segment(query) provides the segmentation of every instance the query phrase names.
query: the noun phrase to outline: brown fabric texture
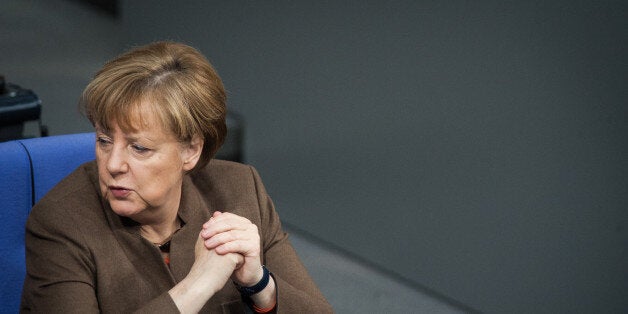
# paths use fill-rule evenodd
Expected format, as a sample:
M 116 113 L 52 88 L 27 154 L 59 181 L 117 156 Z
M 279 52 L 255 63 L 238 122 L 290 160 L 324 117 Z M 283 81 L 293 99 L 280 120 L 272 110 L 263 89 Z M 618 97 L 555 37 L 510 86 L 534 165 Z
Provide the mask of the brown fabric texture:
M 165 264 L 157 247 L 139 235 L 139 225 L 129 219 L 116 215 L 102 199 L 99 192 L 96 164 L 92 161 L 81 166 L 58 184 L 33 208 L 26 225 L 26 261 L 27 271 L 22 298 L 21 312 L 56 313 L 179 313 L 167 291 L 185 277 L 194 261 L 194 245 L 202 226 L 211 216 L 214 211 L 230 212 L 246 217 L 258 226 L 262 244 L 262 262 L 273 274 L 277 287 L 277 313 L 333 313 L 332 309 L 309 276 L 282 229 L 280 220 L 256 170 L 249 166 L 226 161 L 213 160 L 203 170 L 184 178 L 179 214 L 185 225 L 171 239 L 170 268 Z M 202 313 L 230 313 L 245 312 L 246 306 L 232 283 L 228 282 L 223 289 L 213 296 L 203 308 Z

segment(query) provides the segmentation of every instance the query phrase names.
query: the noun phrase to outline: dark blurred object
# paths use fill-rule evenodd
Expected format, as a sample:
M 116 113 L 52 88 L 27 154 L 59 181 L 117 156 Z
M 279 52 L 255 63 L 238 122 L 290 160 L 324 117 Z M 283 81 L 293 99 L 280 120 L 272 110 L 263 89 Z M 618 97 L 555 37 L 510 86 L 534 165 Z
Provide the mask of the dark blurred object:
M 39 121 L 41 136 L 47 136 L 47 131 L 46 127 L 42 125 L 40 120 L 41 112 L 41 102 L 37 95 L 32 90 L 24 89 L 17 85 L 5 82 L 5 78 L 0 75 L 0 141 L 19 139 L 23 138 L 23 130 L 25 121 Z
M 98 11 L 103 12 L 113 17 L 117 17 L 119 13 L 119 0 L 74 0 L 74 1 L 86 4 L 90 7 Z
M 243 151 L 244 139 L 244 120 L 241 114 L 232 112 L 228 112 L 226 118 L 227 132 L 227 136 L 224 143 L 215 156 L 216 159 L 228 160 L 238 162 L 244 162 L 244 155 Z

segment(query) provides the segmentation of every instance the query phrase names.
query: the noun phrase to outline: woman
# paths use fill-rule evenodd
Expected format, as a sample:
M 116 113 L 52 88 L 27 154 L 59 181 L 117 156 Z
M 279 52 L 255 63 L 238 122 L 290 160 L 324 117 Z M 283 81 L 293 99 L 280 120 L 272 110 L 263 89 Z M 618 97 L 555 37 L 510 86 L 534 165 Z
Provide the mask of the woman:
M 96 129 L 96 160 L 81 166 L 50 191 L 33 209 L 28 219 L 26 237 L 27 270 L 21 308 L 22 312 L 186 313 L 205 312 L 332 312 L 331 308 L 307 274 L 281 228 L 280 221 L 256 171 L 250 166 L 211 159 L 225 138 L 225 93 L 221 80 L 207 60 L 196 49 L 177 43 L 159 42 L 132 50 L 105 64 L 85 90 L 81 98 L 81 108 Z

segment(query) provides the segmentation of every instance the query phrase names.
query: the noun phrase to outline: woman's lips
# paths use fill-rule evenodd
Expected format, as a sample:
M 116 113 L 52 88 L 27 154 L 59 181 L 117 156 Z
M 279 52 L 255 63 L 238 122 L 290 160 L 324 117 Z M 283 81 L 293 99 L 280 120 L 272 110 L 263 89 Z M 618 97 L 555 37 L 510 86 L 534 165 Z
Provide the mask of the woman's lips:
M 112 195 L 116 198 L 124 198 L 128 196 L 131 192 L 132 191 L 123 187 L 110 186 L 109 189 Z

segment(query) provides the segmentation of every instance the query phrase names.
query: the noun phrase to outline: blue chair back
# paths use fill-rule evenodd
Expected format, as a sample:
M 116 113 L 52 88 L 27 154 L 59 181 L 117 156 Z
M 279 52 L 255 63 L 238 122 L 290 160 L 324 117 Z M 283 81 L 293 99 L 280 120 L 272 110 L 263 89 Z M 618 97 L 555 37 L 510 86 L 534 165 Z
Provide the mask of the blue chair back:
M 94 149 L 95 137 L 94 133 L 82 133 L 38 138 L 17 140 L 0 143 L 0 231 L 0 279 L 0 313 L 18 313 L 22 288 L 25 273 L 25 260 L 24 237 L 26 220 L 32 206 L 63 178 L 81 164 L 94 159 Z

